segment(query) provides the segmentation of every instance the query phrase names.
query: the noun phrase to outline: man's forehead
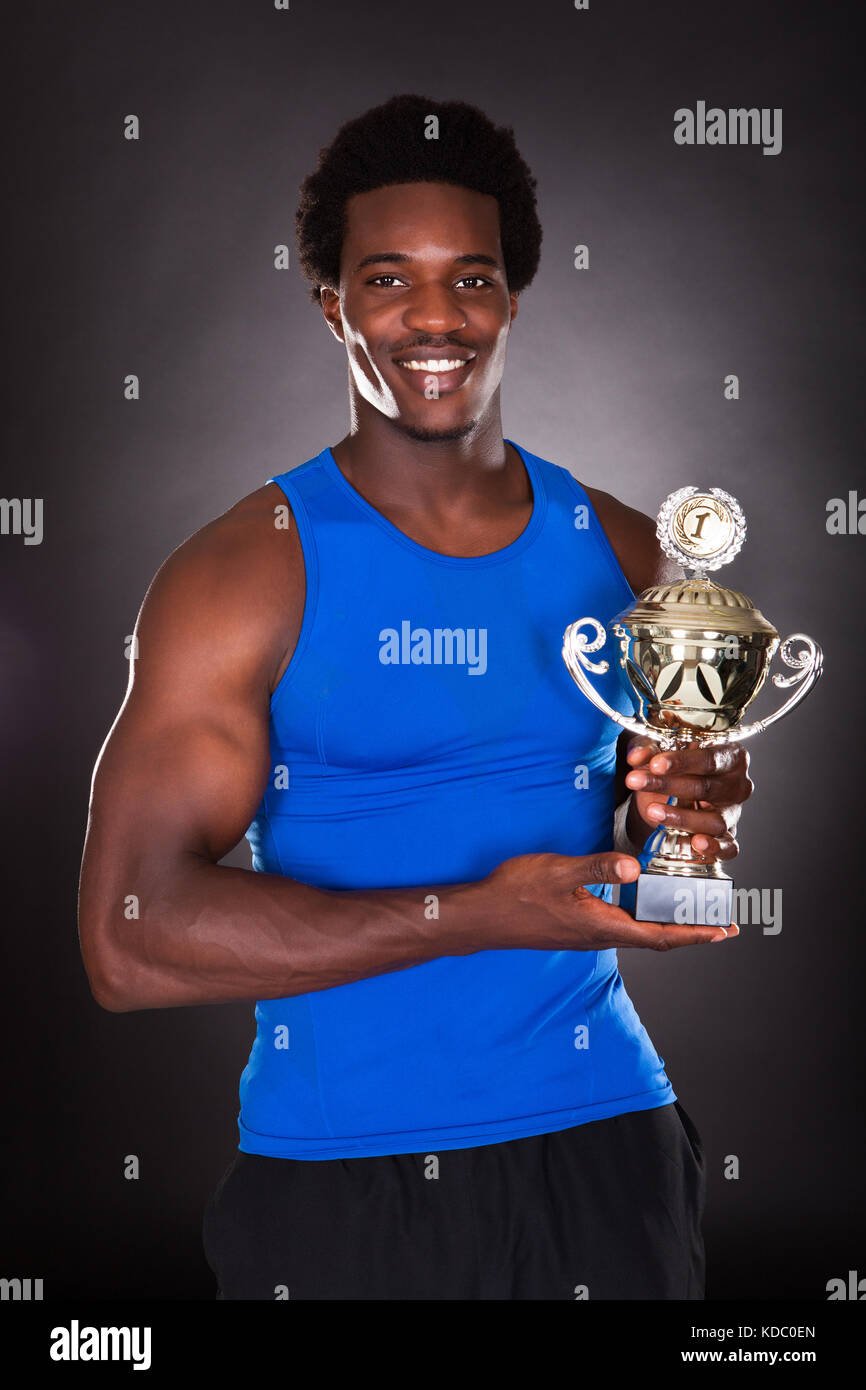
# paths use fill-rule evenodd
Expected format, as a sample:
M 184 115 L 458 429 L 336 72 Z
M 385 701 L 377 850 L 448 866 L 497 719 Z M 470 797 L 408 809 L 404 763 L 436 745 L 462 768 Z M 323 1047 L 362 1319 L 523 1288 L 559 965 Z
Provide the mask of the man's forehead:
M 363 248 L 365 254 L 371 250 L 392 248 L 421 254 L 425 251 L 447 251 L 457 237 L 460 241 L 473 232 L 472 243 L 476 245 L 479 236 L 499 242 L 499 210 L 497 200 L 492 196 L 455 186 L 420 183 L 387 186 L 352 196 L 346 203 L 346 240 L 351 240 L 357 250 L 361 241 L 373 236 L 377 246 Z M 496 247 L 484 246 L 488 254 Z

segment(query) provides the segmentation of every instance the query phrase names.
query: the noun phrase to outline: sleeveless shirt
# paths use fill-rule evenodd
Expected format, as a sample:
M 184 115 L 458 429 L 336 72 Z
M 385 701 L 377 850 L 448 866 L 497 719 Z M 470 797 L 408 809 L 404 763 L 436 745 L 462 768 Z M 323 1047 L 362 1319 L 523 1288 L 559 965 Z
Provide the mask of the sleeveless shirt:
M 435 886 L 480 880 L 505 858 L 533 851 L 582 856 L 611 849 L 617 726 L 580 693 L 561 658 L 562 636 L 569 623 L 587 615 L 606 623 L 635 598 L 585 491 L 570 472 L 515 444 L 534 493 L 532 516 L 520 536 L 501 550 L 474 558 L 443 555 L 412 540 L 375 509 L 343 476 L 329 448 L 276 478 L 297 525 L 307 577 L 303 618 L 295 651 L 270 702 L 271 772 L 248 837 L 255 870 L 330 889 L 417 888 L 419 912 L 436 921 Z M 672 1103 L 676 1093 L 623 985 L 615 950 L 536 950 L 527 947 L 444 957 L 340 986 L 255 1004 L 256 1034 L 240 1084 L 239 1149 L 260 1155 L 318 1159 L 442 1150 L 505 1141 Z M 631 709 L 613 661 L 608 675 L 593 678 L 616 709 Z M 610 901 L 610 886 L 591 890 Z

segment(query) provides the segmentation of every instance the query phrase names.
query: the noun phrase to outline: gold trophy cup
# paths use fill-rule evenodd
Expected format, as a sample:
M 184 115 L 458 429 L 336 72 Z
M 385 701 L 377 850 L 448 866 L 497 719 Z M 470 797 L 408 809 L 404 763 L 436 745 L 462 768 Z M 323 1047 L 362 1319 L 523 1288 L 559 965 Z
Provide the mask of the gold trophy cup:
M 715 487 L 704 491 L 690 485 L 669 495 L 658 513 L 657 535 L 665 553 L 693 572 L 693 577 L 645 590 L 632 607 L 613 618 L 606 629 L 593 617 L 580 618 L 566 629 L 562 653 L 570 674 L 584 695 L 621 727 L 657 742 L 662 750 L 740 742 L 755 735 L 792 710 L 816 684 L 822 669 L 822 650 L 810 637 L 796 632 L 781 642 L 778 633 L 743 593 L 716 585 L 705 573 L 730 562 L 741 549 L 747 526 L 737 499 Z M 687 830 L 662 827 L 651 840 L 649 865 L 635 882 L 620 886 L 620 904 L 638 920 L 726 925 L 731 921 L 733 883 L 718 861 L 710 862 L 695 857 Z M 606 674 L 609 662 L 590 658 L 606 644 L 608 634 L 619 642 L 618 664 L 636 707 L 631 718 L 612 708 L 593 686 L 586 673 Z M 776 712 L 751 724 L 741 724 L 744 712 L 763 687 L 776 651 L 794 674 L 773 676 L 776 687 L 797 687 Z

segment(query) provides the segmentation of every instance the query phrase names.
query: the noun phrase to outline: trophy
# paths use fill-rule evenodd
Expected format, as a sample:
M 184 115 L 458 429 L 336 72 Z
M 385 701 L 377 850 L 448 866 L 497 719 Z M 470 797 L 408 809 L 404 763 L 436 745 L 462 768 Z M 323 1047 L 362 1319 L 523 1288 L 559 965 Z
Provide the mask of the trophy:
M 755 735 L 792 710 L 817 682 L 822 670 L 822 650 L 810 637 L 797 632 L 784 640 L 743 593 L 717 585 L 706 574 L 734 560 L 745 538 L 745 519 L 736 498 L 717 488 L 702 490 L 690 485 L 670 494 L 658 513 L 657 535 L 664 553 L 694 573 L 690 577 L 643 591 L 635 604 L 612 619 L 607 630 L 593 617 L 580 618 L 566 629 L 562 653 L 569 672 L 583 694 L 611 719 L 628 731 L 653 739 L 664 750 L 740 742 Z M 724 925 L 731 922 L 733 884 L 720 863 L 695 857 L 687 830 L 661 827 L 651 839 L 649 864 L 636 881 L 620 886 L 620 904 L 638 920 Z M 619 641 L 619 671 L 634 704 L 633 717 L 613 709 L 594 687 L 586 673 L 606 674 L 610 663 L 590 658 L 606 644 L 608 634 Z M 764 719 L 742 725 L 744 711 L 762 689 L 775 652 L 795 674 L 773 676 L 776 687 L 796 687 L 781 707 Z M 697 809 L 697 802 L 683 802 L 684 808 Z

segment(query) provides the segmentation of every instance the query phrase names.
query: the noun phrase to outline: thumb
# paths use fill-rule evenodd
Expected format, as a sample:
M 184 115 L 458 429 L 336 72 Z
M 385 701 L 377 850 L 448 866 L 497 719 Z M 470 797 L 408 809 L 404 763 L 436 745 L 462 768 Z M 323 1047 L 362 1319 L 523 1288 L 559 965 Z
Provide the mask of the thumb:
M 641 871 L 641 865 L 636 858 L 623 855 L 617 852 L 605 852 L 587 856 L 580 856 L 575 866 L 578 884 L 613 884 L 632 881 L 638 877 Z

